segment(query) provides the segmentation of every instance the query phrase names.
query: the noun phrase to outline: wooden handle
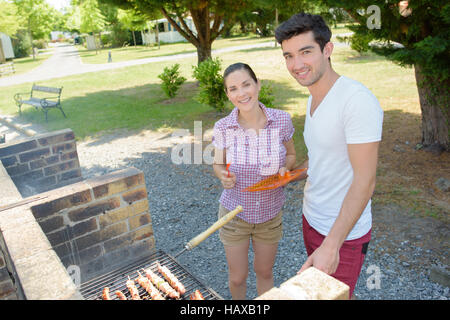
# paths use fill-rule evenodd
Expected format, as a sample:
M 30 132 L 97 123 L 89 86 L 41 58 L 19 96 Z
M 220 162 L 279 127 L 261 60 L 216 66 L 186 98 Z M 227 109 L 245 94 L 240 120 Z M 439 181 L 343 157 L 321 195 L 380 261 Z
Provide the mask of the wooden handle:
M 242 206 L 238 206 L 232 211 L 231 211 L 227 214 L 214 223 L 213 225 L 203 232 L 195 237 L 186 244 L 186 248 L 190 250 L 198 245 L 203 241 L 209 236 L 216 231 L 226 224 L 231 220 L 239 213 L 243 210 Z

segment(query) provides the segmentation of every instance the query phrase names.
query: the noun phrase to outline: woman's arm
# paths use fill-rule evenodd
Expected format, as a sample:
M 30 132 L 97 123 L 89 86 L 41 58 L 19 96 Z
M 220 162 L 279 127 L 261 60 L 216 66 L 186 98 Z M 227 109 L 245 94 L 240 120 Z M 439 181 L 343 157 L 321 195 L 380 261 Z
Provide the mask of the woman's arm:
M 285 147 L 287 152 L 286 157 L 286 163 L 285 165 L 286 169 L 290 171 L 291 170 L 294 168 L 296 161 L 296 153 L 294 144 L 293 139 L 291 139 L 288 141 L 283 143 Z

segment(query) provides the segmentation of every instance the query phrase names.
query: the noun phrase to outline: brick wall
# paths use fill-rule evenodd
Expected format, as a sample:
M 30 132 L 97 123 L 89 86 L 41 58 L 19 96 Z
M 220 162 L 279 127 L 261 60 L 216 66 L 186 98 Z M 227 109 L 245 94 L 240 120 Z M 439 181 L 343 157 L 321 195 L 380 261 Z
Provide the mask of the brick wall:
M 350 289 L 348 285 L 317 269 L 313 267 L 311 267 L 301 272 L 303 273 L 294 276 L 283 283 L 279 287 L 275 287 L 271 289 L 255 299 L 256 300 L 349 300 L 349 291 Z
M 18 298 L 17 291 L 15 284 L 15 280 L 12 274 L 13 272 L 9 255 L 3 237 L 1 220 L 3 212 L 0 212 L 0 300 L 16 299 Z M 0 206 L 2 206 L 19 201 L 23 199 L 1 162 L 0 163 Z
M 129 259 L 133 260 L 154 248 L 154 240 L 146 190 L 144 176 L 142 172 L 134 168 L 128 168 L 83 181 L 40 194 L 47 197 L 31 207 L 31 211 L 49 240 L 52 247 L 66 267 L 73 265 L 80 267 L 81 283 L 116 266 Z
M 81 180 L 81 172 L 76 147 L 75 137 L 71 129 L 65 129 L 35 136 L 19 142 L 0 144 L 0 159 L 22 196 L 26 197 L 77 181 Z
M 14 285 L 14 278 L 11 276 L 6 264 L 6 258 L 3 252 L 5 247 L 1 246 L 0 253 L 0 300 L 15 300 L 18 298 L 17 295 L 16 288 Z

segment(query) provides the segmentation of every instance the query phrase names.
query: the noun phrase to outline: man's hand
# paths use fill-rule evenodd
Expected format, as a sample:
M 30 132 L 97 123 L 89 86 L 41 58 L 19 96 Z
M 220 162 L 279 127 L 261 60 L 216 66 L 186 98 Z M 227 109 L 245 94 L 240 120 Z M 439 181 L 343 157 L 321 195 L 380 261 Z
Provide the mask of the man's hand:
M 339 262 L 339 250 L 337 249 L 326 247 L 323 243 L 310 255 L 297 274 L 299 274 L 308 268 L 312 266 L 330 275 L 336 272 Z

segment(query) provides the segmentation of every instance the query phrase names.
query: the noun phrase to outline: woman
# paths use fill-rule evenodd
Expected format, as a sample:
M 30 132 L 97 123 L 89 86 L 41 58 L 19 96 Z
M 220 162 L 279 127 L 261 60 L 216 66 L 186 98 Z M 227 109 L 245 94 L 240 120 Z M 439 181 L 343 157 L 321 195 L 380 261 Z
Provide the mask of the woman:
M 246 281 L 248 273 L 248 252 L 251 239 L 254 252 L 254 266 L 258 296 L 273 287 L 273 269 L 279 240 L 282 236 L 282 214 L 281 210 L 285 200 L 284 189 L 280 188 L 272 190 L 253 192 L 242 192 L 243 189 L 271 175 L 278 173 L 282 175 L 295 166 L 296 157 L 293 139 L 294 128 L 289 114 L 280 110 L 267 108 L 257 100 L 261 85 L 250 67 L 243 63 L 236 63 L 229 66 L 224 73 L 224 85 L 227 96 L 235 107 L 229 115 L 217 121 L 214 127 L 213 143 L 215 147 L 214 170 L 215 174 L 220 180 L 224 188 L 220 200 L 219 219 L 240 204 L 245 209 L 219 231 L 219 236 L 224 246 L 229 270 L 229 287 L 233 299 L 243 300 L 246 296 Z

